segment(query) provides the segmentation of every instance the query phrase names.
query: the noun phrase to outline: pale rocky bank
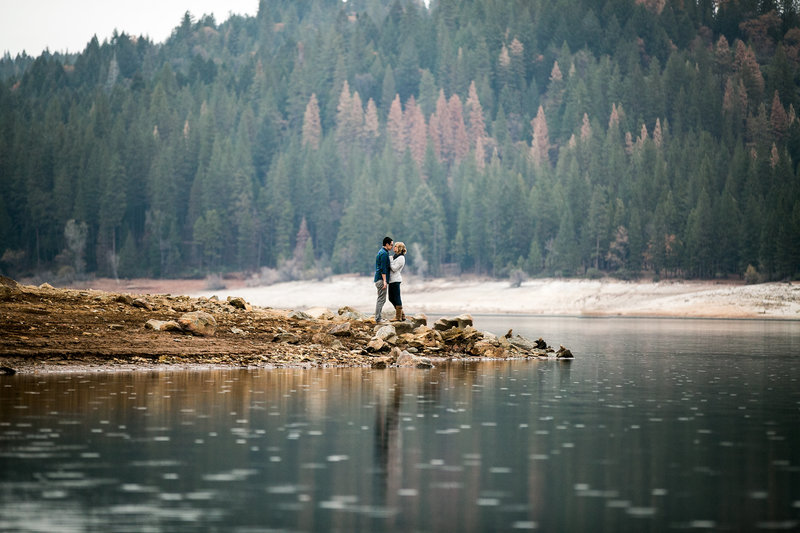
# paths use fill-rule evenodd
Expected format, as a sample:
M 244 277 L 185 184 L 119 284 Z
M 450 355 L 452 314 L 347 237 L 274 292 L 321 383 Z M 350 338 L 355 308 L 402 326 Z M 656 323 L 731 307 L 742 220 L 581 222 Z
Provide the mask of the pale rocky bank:
M 404 277 L 402 288 L 404 308 L 413 312 L 436 314 L 470 313 L 477 314 L 514 314 L 580 316 L 782 319 L 800 320 L 800 282 L 780 282 L 749 285 L 726 281 L 641 281 L 538 279 L 524 282 L 518 287 L 512 287 L 508 281 L 476 279 L 439 279 L 421 280 L 412 276 Z M 197 290 L 190 293 L 198 295 L 242 296 L 257 305 L 266 305 L 282 308 L 307 309 L 321 306 L 333 308 L 346 304 L 363 312 L 374 312 L 375 292 L 370 277 L 342 275 L 329 278 L 323 281 L 296 281 L 258 287 L 247 287 L 241 282 L 226 283 L 228 288 L 215 291 Z

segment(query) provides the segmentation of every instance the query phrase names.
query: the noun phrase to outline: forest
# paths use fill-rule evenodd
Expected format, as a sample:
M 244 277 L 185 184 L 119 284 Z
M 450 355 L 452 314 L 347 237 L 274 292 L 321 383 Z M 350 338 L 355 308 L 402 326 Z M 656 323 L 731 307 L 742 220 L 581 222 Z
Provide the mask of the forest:
M 779 280 L 800 278 L 800 121 L 798 117 L 800 53 L 800 1 L 789 0 L 430 0 L 261 0 L 256 17 L 232 15 L 226 22 L 187 12 L 164 43 L 118 32 L 106 39 L 92 38 L 81 53 L 6 54 L 0 61 L 0 274 L 70 280 L 83 276 L 136 277 L 200 277 L 238 272 L 269 281 L 320 277 L 335 273 L 372 274 L 375 255 L 385 234 L 407 243 L 409 267 L 418 275 L 535 276 Z

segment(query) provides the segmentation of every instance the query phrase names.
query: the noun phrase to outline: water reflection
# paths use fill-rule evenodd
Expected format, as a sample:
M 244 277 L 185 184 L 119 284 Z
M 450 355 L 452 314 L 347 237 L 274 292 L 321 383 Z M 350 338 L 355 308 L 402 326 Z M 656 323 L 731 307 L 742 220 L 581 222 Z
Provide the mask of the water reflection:
M 641 327 L 629 333 L 615 322 L 583 324 L 557 339 L 572 338 L 578 358 L 571 363 L 550 360 L 448 365 L 424 371 L 414 369 L 240 370 L 34 375 L 0 377 L 0 531 L 424 531 L 565 530 L 630 531 L 677 529 L 766 530 L 800 528 L 800 364 L 796 332 L 734 322 L 726 331 L 720 324 L 655 325 L 649 338 Z M 522 321 L 514 329 L 527 336 L 535 326 Z M 583 333 L 597 341 L 581 347 Z

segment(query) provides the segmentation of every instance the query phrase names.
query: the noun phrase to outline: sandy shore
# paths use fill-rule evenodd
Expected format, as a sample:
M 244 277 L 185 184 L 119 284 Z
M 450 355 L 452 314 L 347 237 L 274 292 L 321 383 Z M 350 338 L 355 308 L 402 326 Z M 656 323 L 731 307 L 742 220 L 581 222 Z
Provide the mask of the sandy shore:
M 524 282 L 520 287 L 512 288 L 508 281 L 439 279 L 421 281 L 413 279 L 403 282 L 403 301 L 407 312 L 436 314 L 467 313 L 531 314 L 535 315 L 730 318 L 759 318 L 800 320 L 800 283 L 769 283 L 753 285 L 709 281 L 629 282 L 610 280 L 569 280 L 543 279 Z M 335 309 L 347 305 L 365 312 L 374 310 L 375 292 L 370 278 L 355 276 L 335 276 L 320 282 L 297 281 L 259 287 L 232 286 L 218 291 L 191 291 L 192 295 L 241 296 L 256 305 L 275 308 L 306 309 L 320 306 Z M 387 302 L 386 313 L 392 307 Z

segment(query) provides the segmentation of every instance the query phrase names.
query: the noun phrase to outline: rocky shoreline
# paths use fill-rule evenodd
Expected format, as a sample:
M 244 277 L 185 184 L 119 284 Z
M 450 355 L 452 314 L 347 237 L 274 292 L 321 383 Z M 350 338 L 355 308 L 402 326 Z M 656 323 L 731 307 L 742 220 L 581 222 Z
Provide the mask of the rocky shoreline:
M 57 289 L 47 284 L 38 286 L 22 285 L 9 278 L 0 277 L 0 365 L 2 373 L 80 370 L 112 370 L 197 367 L 201 366 L 244 367 L 429 367 L 440 362 L 454 360 L 542 358 L 572 359 L 572 353 L 562 346 L 557 352 L 542 339 L 532 341 L 510 332 L 500 337 L 475 329 L 469 314 L 440 319 L 431 324 L 423 313 L 402 321 L 375 323 L 374 319 L 349 307 L 341 307 L 335 311 L 320 308 L 296 311 L 253 306 L 240 297 L 217 298 L 146 294 L 140 295 L 92 290 Z

